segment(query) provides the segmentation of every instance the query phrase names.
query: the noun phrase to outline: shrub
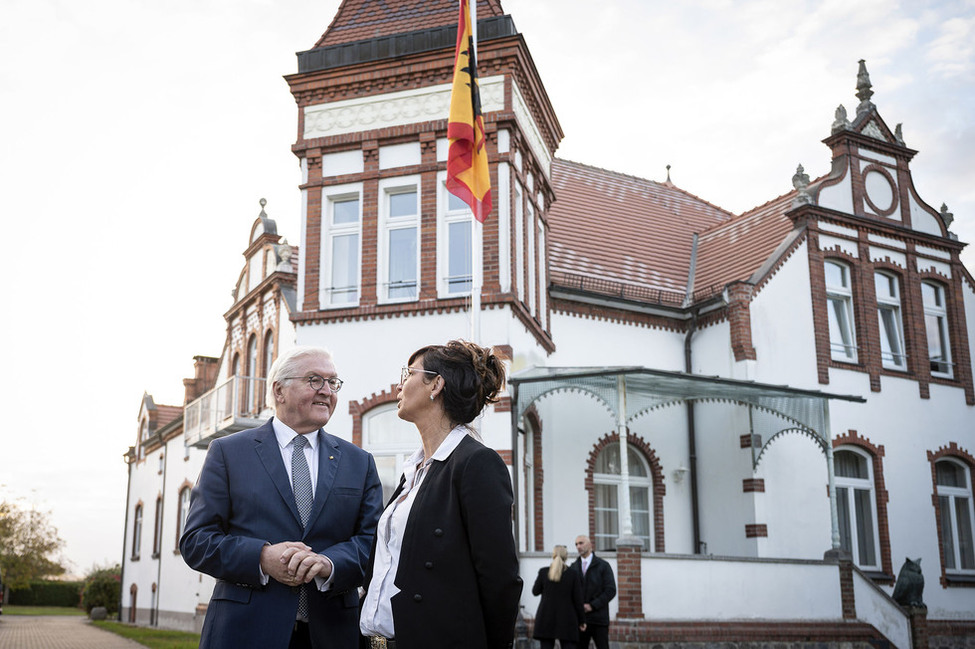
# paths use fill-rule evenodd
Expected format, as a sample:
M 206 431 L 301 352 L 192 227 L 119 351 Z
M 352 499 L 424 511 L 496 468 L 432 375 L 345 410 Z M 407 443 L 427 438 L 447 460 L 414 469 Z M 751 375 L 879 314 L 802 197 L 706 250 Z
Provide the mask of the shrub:
M 84 584 L 81 596 L 82 608 L 90 614 L 92 607 L 101 606 L 106 608 L 110 614 L 116 614 L 119 610 L 121 571 L 120 566 L 116 565 L 110 568 L 97 569 L 87 575 Z
M 78 607 L 82 583 L 78 581 L 57 581 L 35 580 L 30 583 L 26 589 L 11 589 L 9 605 L 35 606 Z

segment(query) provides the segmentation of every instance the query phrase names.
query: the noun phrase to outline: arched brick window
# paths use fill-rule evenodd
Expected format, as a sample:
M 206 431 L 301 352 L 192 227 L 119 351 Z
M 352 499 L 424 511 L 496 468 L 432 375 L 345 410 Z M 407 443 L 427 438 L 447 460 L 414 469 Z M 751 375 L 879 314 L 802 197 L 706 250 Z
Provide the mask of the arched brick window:
M 862 569 L 877 570 L 881 568 L 875 481 L 874 480 L 872 459 L 867 452 L 855 447 L 847 446 L 834 451 L 835 478 L 841 547 L 852 556 L 855 564 Z
M 634 537 L 642 538 L 645 552 L 664 552 L 663 515 L 663 498 L 665 491 L 662 472 L 655 454 L 645 441 L 629 433 L 627 440 L 631 519 Z M 615 543 L 622 530 L 619 520 L 620 491 L 621 487 L 619 437 L 615 433 L 606 436 L 597 443 L 589 457 L 586 482 L 590 504 L 590 535 L 597 551 L 616 551 Z
M 956 458 L 947 457 L 935 462 L 935 469 L 939 517 L 939 528 L 945 571 L 950 575 L 975 576 L 975 511 L 973 511 L 972 472 L 970 467 Z

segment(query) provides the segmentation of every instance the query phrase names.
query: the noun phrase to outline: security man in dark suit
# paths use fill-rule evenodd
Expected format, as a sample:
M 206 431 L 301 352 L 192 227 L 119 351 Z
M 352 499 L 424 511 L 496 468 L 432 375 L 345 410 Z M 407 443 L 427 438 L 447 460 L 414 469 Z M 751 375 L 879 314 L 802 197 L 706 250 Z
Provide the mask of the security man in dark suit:
M 590 638 L 594 640 L 597 649 L 609 649 L 608 627 L 610 622 L 608 604 L 616 596 L 616 584 L 612 569 L 606 561 L 596 556 L 592 549 L 592 544 L 588 536 L 581 535 L 574 541 L 580 557 L 571 565 L 570 569 L 577 571 L 582 579 L 586 628 L 580 632 L 579 649 L 588 649 Z

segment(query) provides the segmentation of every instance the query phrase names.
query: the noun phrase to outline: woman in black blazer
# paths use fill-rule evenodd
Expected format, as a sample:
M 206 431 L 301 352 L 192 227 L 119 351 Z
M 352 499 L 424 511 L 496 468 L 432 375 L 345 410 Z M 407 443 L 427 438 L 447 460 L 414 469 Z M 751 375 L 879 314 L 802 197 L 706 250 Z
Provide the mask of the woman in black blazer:
M 550 567 L 540 569 L 532 590 L 533 595 L 541 595 L 541 601 L 536 613 L 533 637 L 540 641 L 541 649 L 552 649 L 557 638 L 560 642 L 561 649 L 575 649 L 579 638 L 579 631 L 585 629 L 585 620 L 582 587 L 578 574 L 566 566 L 567 550 L 565 545 L 556 545 L 553 550 Z
M 488 403 L 493 403 L 504 386 L 504 364 L 491 350 L 468 342 L 452 341 L 446 345 L 428 346 L 414 352 L 402 373 L 398 396 L 398 416 L 417 425 L 422 445 L 406 463 L 404 473 L 379 522 L 375 545 L 366 578 L 367 590 L 362 602 L 360 629 L 367 647 L 387 647 L 393 639 L 396 649 L 500 649 L 511 647 L 522 584 L 512 530 L 513 495 L 508 469 L 497 452 L 475 439 L 476 433 L 468 426 Z

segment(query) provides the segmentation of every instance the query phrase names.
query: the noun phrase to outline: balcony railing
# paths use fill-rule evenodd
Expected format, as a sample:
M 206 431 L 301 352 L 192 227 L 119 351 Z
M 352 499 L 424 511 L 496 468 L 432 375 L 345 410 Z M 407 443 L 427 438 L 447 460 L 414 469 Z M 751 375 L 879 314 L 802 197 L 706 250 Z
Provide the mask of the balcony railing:
M 203 395 L 185 406 L 184 411 L 184 437 L 186 445 L 206 449 L 212 440 L 238 431 L 258 426 L 267 420 L 271 413 L 265 408 L 265 378 L 234 376 L 225 380 Z

